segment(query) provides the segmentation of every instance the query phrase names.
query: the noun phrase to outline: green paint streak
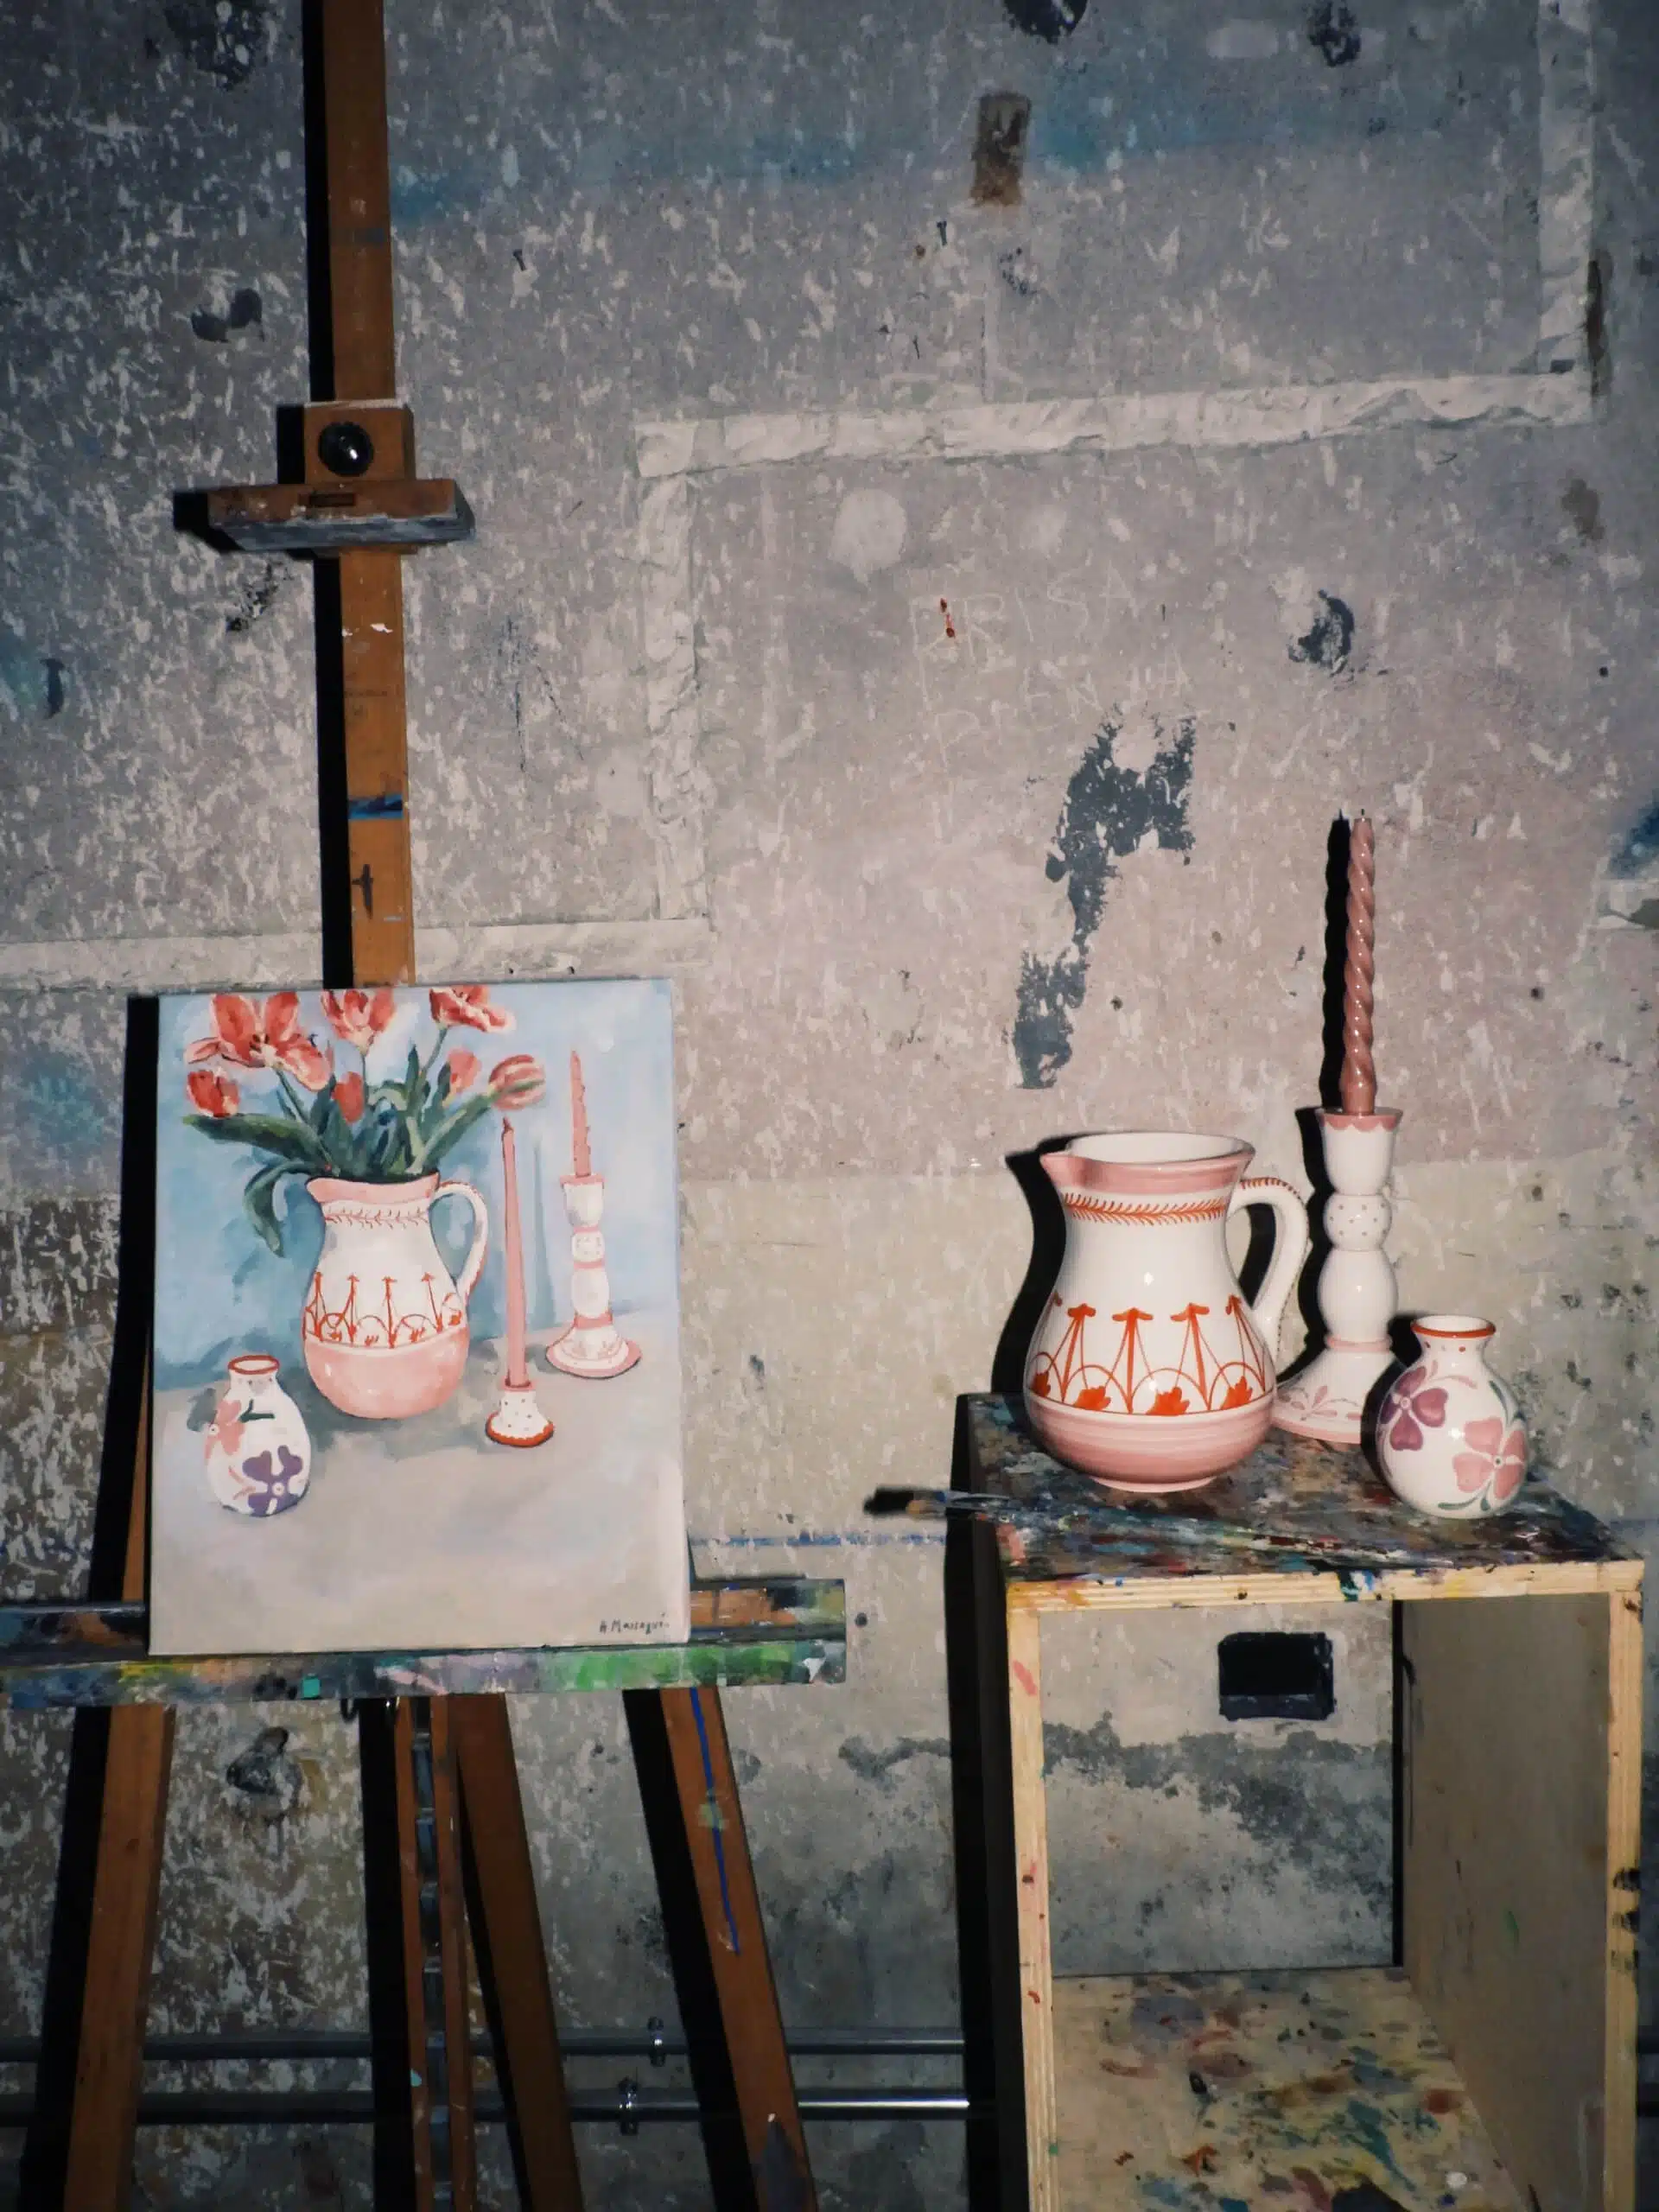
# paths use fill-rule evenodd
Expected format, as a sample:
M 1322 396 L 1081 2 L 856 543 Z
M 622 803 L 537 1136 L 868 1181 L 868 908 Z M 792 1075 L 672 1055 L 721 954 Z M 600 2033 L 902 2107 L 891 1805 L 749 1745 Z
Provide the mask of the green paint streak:
M 1503 1925 L 1512 1949 L 1518 1951 L 1520 1947 L 1521 1935 L 1518 1921 L 1512 1909 L 1505 1907 L 1503 1916 Z
M 1377 2162 L 1404 2183 L 1407 2178 L 1395 2161 L 1383 2113 L 1357 2098 L 1349 2100 L 1344 2114 L 1344 2127 Z
M 309 1656 L 302 1674 L 293 1658 L 139 1659 L 0 1664 L 0 1710 L 36 1711 L 141 1702 L 188 1705 L 427 1694 L 600 1692 L 700 1685 L 737 1687 L 833 1684 L 845 1680 L 845 1646 L 842 1639 L 808 1634 L 755 1638 L 751 1631 L 746 1639 L 724 1643 L 711 1635 L 692 1645 L 423 1655 L 346 1654 Z

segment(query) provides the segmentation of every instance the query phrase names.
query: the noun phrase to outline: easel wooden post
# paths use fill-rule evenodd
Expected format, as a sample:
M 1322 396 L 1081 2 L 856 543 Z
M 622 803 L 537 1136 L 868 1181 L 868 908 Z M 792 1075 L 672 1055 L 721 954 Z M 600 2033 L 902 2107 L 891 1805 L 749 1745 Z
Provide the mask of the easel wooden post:
M 333 985 L 412 982 L 416 962 L 406 781 L 401 551 L 467 533 L 472 521 L 452 484 L 416 480 L 412 418 L 395 394 L 385 51 L 381 0 L 316 0 L 307 24 L 321 70 L 331 363 L 314 363 L 314 384 L 331 388 L 303 410 L 304 486 L 253 486 L 209 494 L 209 519 L 239 545 L 317 552 L 326 981 Z M 581 2188 L 506 1706 L 501 1694 L 372 1700 L 360 1712 L 376 2091 L 376 2202 L 430 2212 L 473 2212 L 476 2189 L 466 1961 L 468 1895 L 512 2125 L 520 2192 L 536 2212 L 581 2212 Z M 654 1729 L 668 1750 L 673 1795 L 648 1810 L 659 1873 L 670 1853 L 689 1867 L 745 2159 L 717 2182 L 721 2203 L 760 2212 L 816 2212 L 816 2202 L 717 1688 L 629 1691 L 636 1743 Z M 73 2212 L 124 2212 L 130 2190 L 174 1726 L 170 1706 L 122 1703 L 111 1711 L 63 2199 Z M 145 1588 L 147 1435 L 140 1425 L 122 1597 L 141 1600 Z M 326 924 L 343 909 L 327 860 L 344 842 L 349 887 L 349 953 Z M 328 760 L 331 649 L 341 760 Z

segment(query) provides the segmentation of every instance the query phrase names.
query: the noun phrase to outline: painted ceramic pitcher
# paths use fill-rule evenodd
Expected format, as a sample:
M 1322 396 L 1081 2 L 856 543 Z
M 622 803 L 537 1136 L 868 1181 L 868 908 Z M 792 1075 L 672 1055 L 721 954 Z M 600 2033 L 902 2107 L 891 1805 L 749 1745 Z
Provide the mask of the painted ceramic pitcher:
M 1041 1160 L 1065 1209 L 1066 1243 L 1058 1277 L 1027 1355 L 1024 1397 L 1032 1427 L 1050 1452 L 1113 1487 L 1154 1492 L 1195 1488 L 1248 1456 L 1266 1434 L 1274 1412 L 1279 1323 L 1310 1244 L 1305 1204 L 1290 1185 L 1274 1178 L 1243 1178 L 1254 1147 L 1234 1137 L 1138 1131 L 1084 1135 Z M 1274 1257 L 1255 1304 L 1244 1301 L 1228 1254 L 1224 1228 L 1230 1214 L 1254 1202 L 1271 1205 L 1277 1220 Z
M 470 1185 L 430 1174 L 410 1182 L 379 1185 L 318 1177 L 306 1184 L 322 1211 L 326 1234 L 302 1318 L 305 1363 L 318 1390 L 341 1411 L 365 1419 L 401 1419 L 433 1410 L 452 1395 L 464 1370 L 470 1339 L 466 1306 L 481 1271 L 487 1243 L 487 1216 L 482 1198 Z M 431 1233 L 430 1208 L 448 1196 L 465 1200 L 474 1214 L 474 1236 L 457 1281 L 452 1277 Z

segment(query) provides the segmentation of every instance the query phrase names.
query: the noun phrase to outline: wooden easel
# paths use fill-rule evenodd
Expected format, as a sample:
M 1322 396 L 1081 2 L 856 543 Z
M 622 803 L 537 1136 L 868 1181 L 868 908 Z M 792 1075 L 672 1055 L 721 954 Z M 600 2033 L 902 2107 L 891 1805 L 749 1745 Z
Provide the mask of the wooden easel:
M 326 206 L 327 343 L 313 301 L 313 403 L 302 410 L 304 480 L 209 493 L 208 521 L 235 545 L 319 553 L 317 568 L 325 982 L 408 983 L 416 977 L 406 768 L 401 556 L 404 550 L 468 534 L 472 518 L 452 482 L 416 479 L 413 416 L 395 400 L 389 172 L 382 0 L 315 0 L 308 15 L 308 157 L 314 250 L 319 204 Z M 497 1693 L 388 1696 L 381 1689 L 359 1706 L 376 2116 L 376 2202 L 470 2212 L 477 2196 L 465 1948 L 469 1925 L 491 2006 L 522 2197 L 537 2212 L 579 2212 L 581 2188 L 505 1695 Z M 761 2212 L 816 2212 L 816 2201 L 717 1688 L 691 1669 L 681 1686 L 625 1692 L 683 2004 L 691 1983 L 717 2018 L 719 2033 L 691 2051 L 718 2202 Z M 73 2212 L 123 2212 L 129 2201 L 174 1728 L 172 1703 L 111 1702 L 60 2195 Z M 140 1417 L 120 1594 L 125 1607 L 85 1608 L 77 1633 L 93 1655 L 61 1701 L 90 1704 L 133 1693 L 98 1663 L 145 1593 L 148 1438 Z M 181 1696 L 212 1695 L 212 1662 L 179 1662 Z M 670 1909 L 671 1890 L 695 1904 L 700 1948 Z M 299 1694 L 317 1695 L 345 1662 L 321 1662 Z

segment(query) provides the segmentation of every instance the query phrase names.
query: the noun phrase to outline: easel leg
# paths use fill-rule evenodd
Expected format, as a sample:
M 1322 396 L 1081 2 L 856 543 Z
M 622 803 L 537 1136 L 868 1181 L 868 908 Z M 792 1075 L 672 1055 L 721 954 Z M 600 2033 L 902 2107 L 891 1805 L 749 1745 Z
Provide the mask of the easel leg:
M 816 2197 L 718 1691 L 710 1688 L 624 1694 L 689 2044 L 717 2205 L 768 2212 L 817 2212 Z
M 476 2198 L 473 2079 L 467 2017 L 458 1785 L 446 1700 L 416 1698 L 367 1705 L 360 1714 L 372 2031 L 376 2110 L 375 2201 L 386 2212 L 474 2212 Z
M 64 2157 L 62 2202 L 67 2212 L 124 2212 L 132 2193 L 134 2142 L 162 1859 L 175 1716 L 169 1707 L 134 1705 L 116 1707 L 108 1713 L 86 1945 L 85 1970 L 76 2028 L 73 2083 Z M 123 1598 L 141 1599 L 144 1593 L 148 1522 L 148 1362 L 137 1363 L 137 1408 L 120 1583 Z M 55 2163 L 56 2151 L 43 2143 L 40 2182 Z
M 554 1999 L 539 1916 L 505 1698 L 498 1694 L 448 1698 L 449 1729 L 459 1767 L 469 1872 L 468 1910 L 493 2032 L 497 2068 L 505 2097 L 520 2199 L 529 2212 L 582 2212 L 581 2183 L 559 2048 Z
M 124 2212 L 132 2191 L 134 2141 L 174 1732 L 174 1712 L 163 1707 L 130 1706 L 111 1711 L 64 2196 L 66 2212 Z

